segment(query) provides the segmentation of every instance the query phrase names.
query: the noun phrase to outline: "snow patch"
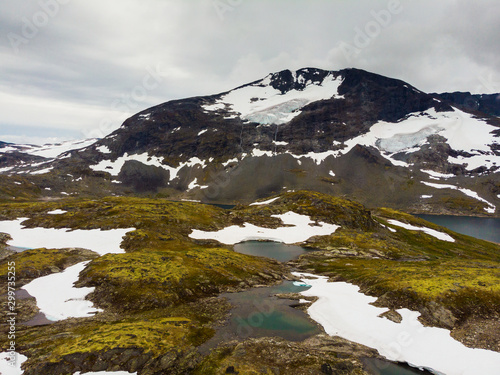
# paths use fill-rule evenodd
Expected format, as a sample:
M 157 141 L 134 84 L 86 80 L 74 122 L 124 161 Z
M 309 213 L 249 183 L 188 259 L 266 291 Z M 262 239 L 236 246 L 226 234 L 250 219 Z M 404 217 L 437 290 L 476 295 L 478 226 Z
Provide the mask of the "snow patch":
M 430 175 L 431 177 L 448 179 L 449 178 L 455 177 L 455 175 L 453 174 L 445 174 L 437 172 L 430 170 L 422 170 L 420 171 Z
M 272 143 L 277 146 L 285 146 L 289 144 L 288 142 L 280 141 L 274 141 L 273 139 Z
M 60 209 L 57 209 L 49 212 L 47 212 L 47 214 L 54 215 L 63 214 L 68 212 Z
M 82 262 L 67 268 L 64 271 L 46 276 L 40 277 L 23 286 L 22 289 L 26 290 L 30 295 L 36 298 L 38 308 L 49 320 L 56 321 L 62 320 L 73 317 L 76 318 L 92 316 L 103 310 L 94 307 L 92 302 L 84 299 L 87 295 L 94 291 L 95 287 L 89 287 L 75 288 L 74 283 L 78 281 L 79 275 L 90 261 Z
M 196 135 L 199 136 L 207 132 L 209 130 L 207 129 L 203 129 L 205 130 L 202 130 Z
M 275 124 L 283 124 L 288 122 L 301 113 L 300 109 L 310 103 L 315 101 L 332 98 L 332 97 L 343 98 L 338 93 L 338 89 L 344 78 L 332 76 L 334 74 L 328 74 L 321 84 L 311 83 L 307 84 L 303 90 L 291 90 L 284 94 L 270 86 L 270 79 L 271 75 L 260 81 L 231 91 L 216 101 L 215 104 L 202 106 L 207 111 L 215 111 L 223 109 L 227 107 L 232 112 L 239 113 L 241 118 L 246 120 L 264 125 Z
M 383 224 L 380 224 L 381 226 L 385 228 L 394 233 L 397 232 L 394 228 L 389 227 Z
M 337 157 L 341 155 L 341 151 L 335 151 L 329 150 L 331 151 L 319 152 L 321 153 L 310 152 L 306 154 L 298 155 L 293 154 L 288 151 L 286 153 L 297 159 L 299 163 L 301 161 L 298 159 L 307 158 L 312 159 L 315 163 L 315 164 L 319 165 L 322 164 L 325 159 L 331 156 L 333 157 Z
M 418 320 L 420 313 L 406 309 L 396 310 L 403 317 L 400 324 L 378 316 L 389 310 L 371 305 L 377 298 L 361 294 L 357 286 L 343 282 L 329 282 L 327 277 L 301 273 L 293 273 L 306 283 L 310 284 L 311 288 L 300 293 L 305 296 L 318 297 L 317 301 L 310 306 L 307 311 L 311 318 L 323 326 L 327 334 L 344 338 L 378 350 L 380 354 L 390 360 L 406 362 L 415 367 L 428 369 L 437 374 L 458 375 L 496 375 L 500 366 L 500 353 L 486 350 L 469 348 L 452 338 L 449 331 L 441 328 L 425 327 Z
M 240 161 L 236 158 L 231 158 L 233 159 L 230 159 L 225 162 L 221 163 L 224 167 L 228 167 L 227 166 L 232 163 L 237 163 Z
M 260 205 L 266 205 L 271 203 L 279 199 L 281 197 L 277 197 L 264 201 L 251 203 L 249 206 Z
M 0 173 L 4 173 L 12 170 L 14 167 L 3 167 L 5 168 L 0 168 Z
M 345 142 L 346 146 L 340 153 L 345 154 L 357 145 L 372 146 L 382 151 L 382 156 L 391 161 L 394 165 L 409 166 L 408 164 L 395 160 L 392 155 L 398 152 L 408 152 L 416 147 L 424 144 L 429 135 L 436 134 L 443 136 L 454 150 L 461 150 L 474 155 L 469 158 L 455 158 L 449 157 L 448 161 L 452 163 L 468 163 L 467 169 L 471 170 L 482 165 L 490 167 L 496 164 L 500 165 L 500 156 L 495 156 L 489 146 L 497 141 L 492 133 L 496 128 L 479 119 L 457 109 L 447 112 L 437 112 L 432 108 L 424 112 L 411 113 L 404 119 L 395 123 L 380 121 L 373 125 L 368 132 Z
M 28 218 L 21 218 L 13 221 L 0 221 L 0 232 L 9 233 L 13 239 L 7 243 L 12 246 L 31 248 L 70 248 L 72 247 L 90 249 L 101 255 L 109 253 L 124 253 L 124 250 L 119 247 L 123 237 L 128 232 L 135 230 L 135 228 L 104 230 L 95 229 L 89 230 L 73 230 L 66 228 L 24 228 L 21 223 Z
M 206 185 L 200 186 L 197 181 L 197 178 L 195 178 L 188 186 L 188 190 L 191 190 L 195 188 L 205 189 L 208 188 L 208 185 Z
M 62 154 L 67 152 L 84 148 L 93 144 L 98 140 L 95 138 L 92 139 L 80 140 L 63 142 L 58 144 L 48 144 L 41 146 L 23 145 L 19 145 L 19 147 L 24 147 L 26 148 L 18 151 L 24 152 L 31 155 L 39 156 L 47 158 L 55 158 Z
M 390 219 L 392 220 L 388 220 L 388 223 L 407 229 L 407 230 L 422 231 L 429 235 L 430 235 L 440 240 L 451 242 L 455 242 L 455 239 L 454 239 L 449 235 L 445 233 L 434 230 L 430 228 L 424 227 L 419 227 L 408 224 L 395 220 Z
M 328 235 L 336 231 L 340 226 L 320 222 L 316 225 L 311 225 L 315 223 L 308 216 L 302 215 L 290 211 L 280 215 L 272 215 L 272 217 L 280 218 L 284 224 L 289 226 L 275 228 L 275 229 L 259 227 L 249 223 L 245 223 L 241 226 L 234 225 L 218 231 L 209 232 L 198 230 L 193 230 L 189 237 L 195 239 L 213 239 L 228 245 L 233 245 L 240 242 L 254 240 L 267 240 L 289 244 L 304 242 L 312 236 L 321 235 Z
M 48 167 L 50 168 L 46 168 L 38 171 L 32 172 L 29 173 L 32 175 L 37 175 L 49 173 L 54 167 Z
M 266 151 L 258 149 L 253 149 L 252 152 L 252 156 L 257 157 L 265 156 L 272 157 L 274 154 L 274 152 L 270 151 Z
M 96 150 L 104 154 L 110 154 L 111 152 L 111 151 L 107 146 L 103 145 L 102 145 L 98 147 L 96 147 Z
M 103 160 L 95 165 L 91 165 L 90 168 L 95 171 L 100 171 L 109 173 L 113 176 L 117 176 L 125 163 L 132 160 L 140 162 L 146 165 L 148 165 L 165 168 L 166 166 L 162 164 L 164 158 L 151 157 L 146 153 L 133 155 L 129 155 L 126 153 L 120 157 L 113 161 L 109 160 Z
M 24 371 L 21 369 L 21 365 L 29 359 L 25 356 L 16 352 L 12 352 L 12 354 L 9 352 L 0 352 L 0 374 L 5 375 L 22 375 Z M 15 360 L 11 361 L 11 358 Z
M 461 192 L 468 196 L 478 200 L 487 204 L 489 206 L 484 208 L 485 211 L 489 213 L 494 213 L 496 210 L 496 206 L 491 203 L 483 198 L 479 197 L 478 193 L 475 192 L 469 189 L 464 188 L 460 188 L 454 185 L 446 184 L 439 184 L 422 181 L 420 182 L 423 183 L 423 184 L 434 188 L 441 189 L 446 189 L 446 188 L 460 191 Z
M 117 176 L 126 162 L 132 160 L 138 161 L 144 164 L 161 168 L 170 172 L 170 181 L 176 178 L 179 171 L 185 166 L 192 167 L 199 164 L 202 168 L 206 168 L 206 163 L 195 156 L 186 162 L 180 163 L 178 167 L 173 167 L 163 164 L 164 158 L 162 157 L 149 156 L 148 153 L 129 155 L 126 152 L 124 155 L 113 161 L 109 160 L 104 160 L 95 165 L 89 167 L 96 171 L 101 171 L 109 173 L 113 176 Z

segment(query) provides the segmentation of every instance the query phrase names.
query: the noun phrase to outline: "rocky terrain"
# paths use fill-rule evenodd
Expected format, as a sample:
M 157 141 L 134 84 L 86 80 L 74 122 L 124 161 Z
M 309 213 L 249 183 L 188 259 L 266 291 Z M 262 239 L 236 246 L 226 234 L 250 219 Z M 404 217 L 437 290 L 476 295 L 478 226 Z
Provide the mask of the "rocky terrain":
M 336 337 L 315 336 L 303 342 L 290 342 L 277 338 L 245 339 L 223 343 L 208 355 L 200 353 L 197 348 L 211 338 L 230 315 L 230 307 L 225 300 L 217 297 L 221 292 L 245 290 L 253 286 L 275 284 L 287 279 L 296 279 L 290 272 L 297 270 L 328 276 L 333 280 L 346 280 L 361 286 L 364 293 L 379 297 L 377 304 L 392 308 L 386 317 L 398 321 L 396 309 L 404 307 L 420 311 L 424 324 L 451 329 L 453 336 L 469 346 L 498 351 L 498 307 L 500 303 L 499 274 L 500 246 L 458 234 L 407 214 L 389 209 L 369 210 L 359 203 L 316 192 L 301 191 L 281 194 L 268 204 L 240 205 L 228 210 L 205 204 L 146 198 L 116 197 L 89 200 L 72 198 L 48 202 L 1 203 L 1 220 L 26 217 L 26 227 L 93 229 L 136 228 L 125 236 L 122 243 L 125 253 L 101 255 L 79 249 L 36 249 L 10 255 L 0 262 L 0 273 L 6 275 L 8 262 L 16 261 L 20 285 L 42 275 L 57 272 L 81 260 L 91 260 L 79 277 L 77 285 L 96 288 L 88 297 L 103 311 L 90 318 L 72 318 L 41 326 L 28 326 L 21 324 L 33 316 L 32 305 L 19 303 L 18 350 L 29 358 L 23 366 L 26 374 L 65 374 L 80 371 L 126 370 L 140 374 L 219 374 L 286 373 L 293 366 L 295 374 L 364 374 L 363 357 L 379 358 L 375 351 Z M 236 253 L 233 248 L 211 240 L 196 240 L 189 236 L 193 229 L 211 231 L 245 223 L 267 228 L 277 228 L 283 224 L 275 216 L 289 211 L 309 216 L 311 220 L 341 226 L 333 234 L 311 238 L 301 245 L 317 249 L 287 263 Z M 431 233 L 403 228 L 402 224 L 436 231 Z M 7 342 L 1 342 L 2 350 L 7 350 Z M 61 214 L 47 215 L 54 210 L 60 210 Z M 9 326 L 1 325 L 5 333 Z

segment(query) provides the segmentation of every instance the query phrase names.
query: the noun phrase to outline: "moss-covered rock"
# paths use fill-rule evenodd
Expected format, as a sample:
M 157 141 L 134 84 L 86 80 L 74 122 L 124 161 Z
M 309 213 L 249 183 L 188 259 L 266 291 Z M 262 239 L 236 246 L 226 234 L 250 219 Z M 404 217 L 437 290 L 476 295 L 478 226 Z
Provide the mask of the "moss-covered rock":
M 50 249 L 43 248 L 39 249 L 33 249 L 13 254 L 6 258 L 0 261 L 0 275 L 6 275 L 9 267 L 9 263 L 15 263 L 16 283 L 16 287 L 19 288 L 34 279 L 40 277 L 53 273 L 60 272 L 68 267 L 81 262 L 97 258 L 99 255 L 91 250 L 76 248 Z M 6 281 L 2 278 L 0 285 Z
M 245 206 L 241 206 L 232 211 L 232 214 L 244 221 L 248 221 L 257 224 L 261 224 L 263 219 L 277 214 L 281 214 L 290 211 L 300 214 L 310 216 L 312 220 L 335 224 L 348 228 L 367 230 L 372 230 L 378 225 L 371 216 L 371 212 L 362 205 L 356 202 L 313 191 L 298 191 L 281 194 L 278 199 L 269 204 L 263 205 Z
M 99 306 L 120 311 L 130 311 L 145 310 L 173 305 L 203 297 L 217 294 L 221 292 L 240 289 L 242 285 L 268 284 L 279 281 L 285 271 L 284 267 L 276 261 L 248 256 L 223 248 L 207 248 L 199 247 L 185 250 L 158 252 L 137 252 L 125 254 L 109 254 L 95 260 L 82 272 L 78 286 L 96 286 L 95 292 L 89 297 Z
M 266 338 L 252 339 L 239 343 L 230 343 L 215 350 L 193 371 L 193 375 L 208 375 L 237 374 L 244 375 L 265 374 L 269 375 L 282 374 L 306 375 L 343 374 L 357 375 L 368 374 L 364 369 L 359 359 L 365 357 L 377 357 L 376 351 L 337 337 L 330 337 L 326 335 L 318 335 L 303 342 L 289 342 L 285 340 L 276 338 Z

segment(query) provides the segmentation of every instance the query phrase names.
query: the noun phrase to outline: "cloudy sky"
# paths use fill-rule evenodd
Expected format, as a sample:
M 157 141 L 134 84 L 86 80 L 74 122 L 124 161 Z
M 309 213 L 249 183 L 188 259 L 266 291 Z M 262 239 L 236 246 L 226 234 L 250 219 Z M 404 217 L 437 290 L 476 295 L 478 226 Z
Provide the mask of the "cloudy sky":
M 81 0 L 0 0 L 0 140 L 14 142 L 40 142 L 103 136 L 115 129 L 129 116 L 145 108 L 173 99 L 222 92 L 279 70 L 317 67 L 332 70 L 355 67 L 404 80 L 426 92 L 467 91 L 478 93 L 500 92 L 500 2 L 496 0 L 400 0 Z

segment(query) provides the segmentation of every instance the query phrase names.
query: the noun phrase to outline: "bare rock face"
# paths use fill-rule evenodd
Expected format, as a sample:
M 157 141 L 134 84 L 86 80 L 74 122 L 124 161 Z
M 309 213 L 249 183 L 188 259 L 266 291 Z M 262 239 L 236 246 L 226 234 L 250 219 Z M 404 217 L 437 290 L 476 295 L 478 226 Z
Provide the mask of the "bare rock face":
M 439 304 L 434 301 L 430 301 L 426 306 L 421 308 L 420 310 L 424 316 L 422 318 L 424 322 L 429 324 L 433 326 L 436 326 L 448 329 L 453 329 L 455 326 L 458 320 L 451 311 L 447 309 L 443 306 Z
M 6 233 L 0 233 L 0 261 L 15 253 L 16 252 L 7 248 L 7 242 L 13 238 L 8 234 Z

